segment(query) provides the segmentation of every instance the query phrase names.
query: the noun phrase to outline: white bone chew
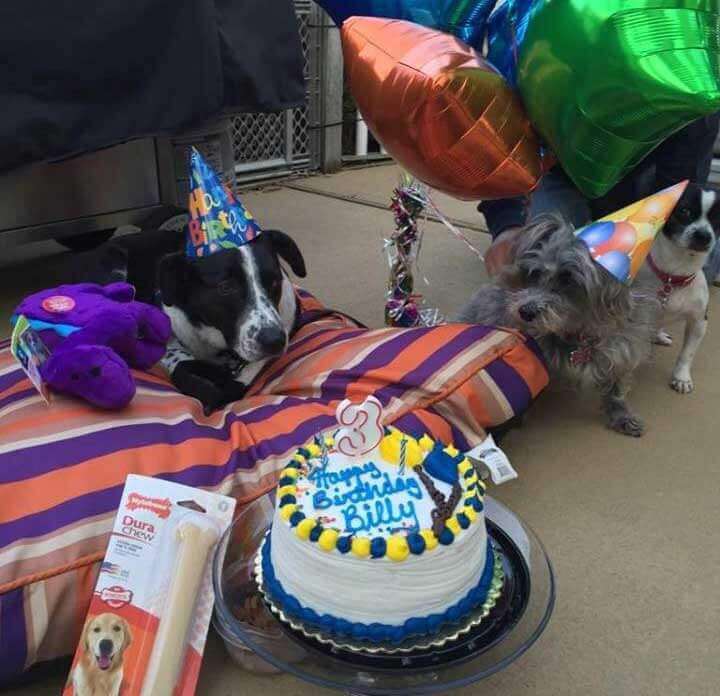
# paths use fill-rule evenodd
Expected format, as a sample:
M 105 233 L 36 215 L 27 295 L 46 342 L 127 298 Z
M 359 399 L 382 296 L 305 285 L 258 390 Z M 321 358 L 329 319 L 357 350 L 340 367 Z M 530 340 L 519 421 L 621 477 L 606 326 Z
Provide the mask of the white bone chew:
M 172 696 L 175 688 L 186 647 L 186 639 L 193 617 L 196 600 L 205 572 L 209 553 L 218 541 L 219 531 L 213 526 L 201 526 L 195 521 L 182 521 L 176 531 L 178 542 L 177 556 L 167 598 L 142 689 L 141 696 Z

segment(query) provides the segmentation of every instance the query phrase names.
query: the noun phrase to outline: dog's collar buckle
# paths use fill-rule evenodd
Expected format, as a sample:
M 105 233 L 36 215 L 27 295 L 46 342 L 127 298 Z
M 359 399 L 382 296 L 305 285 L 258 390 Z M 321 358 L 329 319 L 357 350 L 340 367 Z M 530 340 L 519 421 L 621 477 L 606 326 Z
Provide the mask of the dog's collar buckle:
M 694 281 L 696 277 L 695 273 L 683 276 L 670 274 L 661 270 L 654 261 L 652 254 L 648 254 L 647 259 L 648 265 L 662 284 L 658 291 L 658 297 L 663 307 L 668 301 L 670 296 L 675 289 L 685 287 Z

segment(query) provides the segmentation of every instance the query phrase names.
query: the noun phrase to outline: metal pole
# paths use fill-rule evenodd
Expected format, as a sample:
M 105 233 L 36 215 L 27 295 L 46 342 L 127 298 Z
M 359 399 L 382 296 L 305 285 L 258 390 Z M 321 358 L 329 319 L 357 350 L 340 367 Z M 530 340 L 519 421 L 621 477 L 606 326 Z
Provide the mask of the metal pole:
M 322 55 L 321 112 L 322 127 L 321 150 L 321 170 L 327 173 L 337 171 L 341 168 L 342 162 L 343 81 L 343 60 L 340 33 L 338 28 L 327 15 L 323 13 Z

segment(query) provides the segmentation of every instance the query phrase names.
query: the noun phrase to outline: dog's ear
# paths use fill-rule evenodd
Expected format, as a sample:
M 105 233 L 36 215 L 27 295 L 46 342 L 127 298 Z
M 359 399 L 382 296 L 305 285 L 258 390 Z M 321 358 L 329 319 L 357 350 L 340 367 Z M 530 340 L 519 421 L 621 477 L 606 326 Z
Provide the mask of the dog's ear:
M 130 627 L 127 621 L 123 618 L 119 616 L 119 620 L 123 628 L 123 633 L 124 639 L 122 647 L 123 651 L 127 649 L 132 643 L 132 635 Z
M 288 263 L 294 274 L 303 279 L 307 274 L 305 262 L 302 253 L 292 238 L 283 232 L 278 230 L 265 230 L 262 234 L 267 238 L 276 254 Z
M 185 295 L 189 270 L 188 266 L 188 262 L 183 252 L 165 255 L 161 260 L 158 267 L 157 280 L 158 285 L 161 295 L 163 304 L 170 306 L 178 304 Z
M 81 634 L 81 643 L 85 651 L 86 652 L 90 652 L 89 638 L 88 635 L 89 630 L 92 619 L 92 617 L 88 617 L 83 627 Z

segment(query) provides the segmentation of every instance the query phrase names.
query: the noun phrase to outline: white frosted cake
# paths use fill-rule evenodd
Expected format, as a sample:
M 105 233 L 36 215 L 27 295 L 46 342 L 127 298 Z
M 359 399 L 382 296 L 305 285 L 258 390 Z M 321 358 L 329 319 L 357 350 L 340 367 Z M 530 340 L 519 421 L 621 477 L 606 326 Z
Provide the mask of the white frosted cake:
M 485 603 L 493 577 L 494 556 L 487 539 L 483 507 L 484 486 L 471 462 L 452 447 L 445 447 L 426 436 L 418 441 L 393 429 L 387 430 L 378 445 L 360 457 L 340 452 L 331 438 L 301 448 L 282 472 L 277 492 L 277 506 L 271 532 L 262 550 L 263 582 L 272 602 L 293 620 L 336 636 L 377 643 L 398 643 L 412 636 L 432 636 L 445 624 L 458 622 Z

